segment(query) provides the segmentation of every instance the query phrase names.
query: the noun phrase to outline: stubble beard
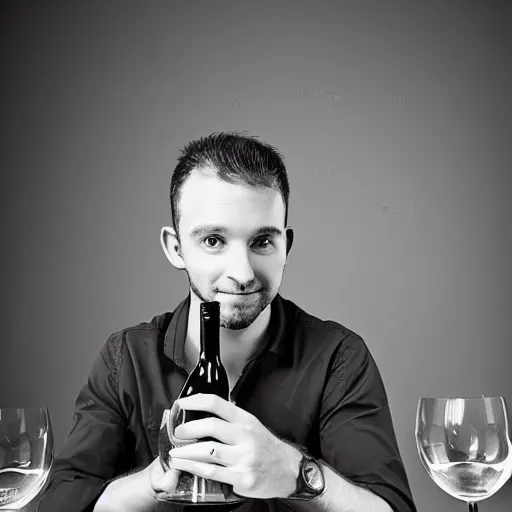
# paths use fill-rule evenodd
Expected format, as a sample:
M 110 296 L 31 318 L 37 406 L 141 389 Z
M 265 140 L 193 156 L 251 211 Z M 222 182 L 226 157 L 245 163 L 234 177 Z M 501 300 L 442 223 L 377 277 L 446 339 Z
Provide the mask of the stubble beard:
M 233 330 L 240 330 L 249 327 L 258 317 L 261 313 L 272 301 L 273 297 L 268 289 L 262 289 L 259 294 L 256 302 L 251 298 L 247 299 L 243 299 L 239 302 L 234 302 L 229 305 L 220 300 L 220 327 L 227 328 Z M 207 302 L 216 299 L 204 296 L 189 275 L 189 280 L 190 286 L 195 295 L 203 302 Z M 213 297 L 215 292 L 211 292 Z

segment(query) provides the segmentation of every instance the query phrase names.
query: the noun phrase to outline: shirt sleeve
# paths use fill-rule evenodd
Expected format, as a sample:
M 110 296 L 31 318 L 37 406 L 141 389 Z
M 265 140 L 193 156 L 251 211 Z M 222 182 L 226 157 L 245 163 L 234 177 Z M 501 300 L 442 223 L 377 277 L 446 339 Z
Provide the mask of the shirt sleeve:
M 111 479 L 131 469 L 129 457 L 132 452 L 130 445 L 133 441 L 126 426 L 127 423 L 119 401 L 118 384 L 122 346 L 122 332 L 110 337 L 95 359 L 86 384 L 80 392 L 75 402 L 75 411 L 71 431 L 55 459 L 50 472 L 48 485 L 38 505 L 38 512 L 88 512 L 92 511 L 99 497 Z
M 322 459 L 341 475 L 356 484 L 366 488 L 386 501 L 395 512 L 415 512 L 416 510 L 403 463 L 397 443 L 385 388 L 378 368 L 370 352 L 363 339 L 354 333 L 344 339 L 334 355 L 321 404 L 320 423 L 320 442 Z

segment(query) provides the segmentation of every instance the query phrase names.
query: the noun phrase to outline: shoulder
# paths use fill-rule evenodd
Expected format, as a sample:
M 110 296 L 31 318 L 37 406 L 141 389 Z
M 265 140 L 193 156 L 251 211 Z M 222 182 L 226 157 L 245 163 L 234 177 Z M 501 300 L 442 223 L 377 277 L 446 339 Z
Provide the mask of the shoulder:
M 111 370 L 115 380 L 128 354 L 132 354 L 141 350 L 156 347 L 158 340 L 164 337 L 168 326 L 173 316 L 172 312 L 168 312 L 155 316 L 149 322 L 142 322 L 117 331 L 111 334 L 103 345 L 100 350 L 100 355 Z
M 316 359 L 322 360 L 326 378 L 325 396 L 344 396 L 351 393 L 364 393 L 383 405 L 387 405 L 387 397 L 381 373 L 375 360 L 368 346 L 362 336 L 339 322 L 331 320 L 323 320 L 306 312 L 296 306 L 298 311 L 297 322 L 299 329 L 307 333 L 306 338 L 308 339 L 305 352 L 311 360 Z
M 302 365 L 306 364 L 311 371 L 315 369 L 322 372 L 327 379 L 331 379 L 339 383 L 343 382 L 344 387 L 349 386 L 350 382 L 364 378 L 380 381 L 380 372 L 367 344 L 362 336 L 339 321 L 322 319 L 308 312 L 291 301 L 283 299 L 283 306 L 293 330 L 293 347 L 288 347 L 295 354 L 294 359 L 300 360 Z
M 111 334 L 103 346 L 111 352 L 116 352 L 121 350 L 124 345 L 136 343 L 142 340 L 150 338 L 165 333 L 174 313 L 167 312 L 153 317 L 149 322 L 142 322 L 117 331 Z
M 363 338 L 357 333 L 338 321 L 327 319 L 322 319 L 308 312 L 291 301 L 283 298 L 283 304 L 287 313 L 287 317 L 292 320 L 294 324 L 295 338 L 302 341 L 307 346 L 311 345 L 317 352 L 321 347 L 322 351 L 327 350 L 331 352 L 338 358 L 349 352 L 358 352 L 365 353 L 369 352 L 366 344 Z

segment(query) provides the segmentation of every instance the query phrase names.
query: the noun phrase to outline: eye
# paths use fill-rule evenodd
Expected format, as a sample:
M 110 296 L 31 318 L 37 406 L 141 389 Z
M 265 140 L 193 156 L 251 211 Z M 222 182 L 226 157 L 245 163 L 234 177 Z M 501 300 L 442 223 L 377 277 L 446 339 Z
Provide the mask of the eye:
M 272 245 L 272 243 L 269 237 L 262 237 L 258 239 L 257 239 L 255 243 L 258 247 L 258 248 L 265 249 L 270 248 Z
M 201 242 L 205 243 L 206 247 L 214 249 L 214 248 L 218 248 L 220 246 L 215 242 L 221 242 L 220 238 L 216 236 L 209 236 L 202 240 L 204 241 Z

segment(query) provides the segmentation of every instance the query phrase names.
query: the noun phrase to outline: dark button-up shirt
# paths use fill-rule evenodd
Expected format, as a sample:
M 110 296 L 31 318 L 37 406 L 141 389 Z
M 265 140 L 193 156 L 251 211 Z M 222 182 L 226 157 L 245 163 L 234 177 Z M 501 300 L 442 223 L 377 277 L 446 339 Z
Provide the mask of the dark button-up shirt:
M 271 304 L 270 334 L 268 343 L 247 364 L 230 397 L 237 405 L 255 416 L 278 436 L 306 448 L 311 455 L 324 461 L 347 479 L 370 490 L 388 502 L 394 511 L 407 512 L 416 511 L 394 432 L 386 392 L 377 366 L 362 338 L 339 323 L 320 320 L 278 294 Z M 186 379 L 184 351 L 190 303 L 190 294 L 173 312 L 157 316 L 150 321 L 113 334 L 102 347 L 93 364 L 86 384 L 77 397 L 72 429 L 56 458 L 50 475 L 49 485 L 39 505 L 39 512 L 79 512 L 92 511 L 97 500 L 110 480 L 138 468 L 143 469 L 158 456 L 157 438 L 163 410 L 170 407 L 181 391 Z M 238 511 L 277 511 L 290 510 L 291 501 L 250 499 Z

